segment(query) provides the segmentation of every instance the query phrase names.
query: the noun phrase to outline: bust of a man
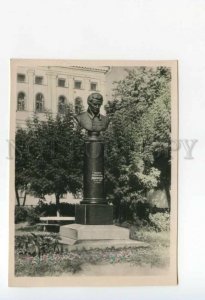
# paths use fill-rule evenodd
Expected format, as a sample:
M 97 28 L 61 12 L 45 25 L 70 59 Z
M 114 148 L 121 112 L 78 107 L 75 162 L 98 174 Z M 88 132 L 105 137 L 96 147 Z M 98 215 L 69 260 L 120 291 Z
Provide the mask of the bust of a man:
M 86 112 L 83 112 L 76 116 L 76 119 L 80 126 L 90 132 L 98 132 L 103 131 L 107 129 L 109 123 L 109 119 L 105 116 L 100 114 L 100 106 L 101 108 L 103 102 L 103 98 L 101 94 L 97 93 L 92 93 L 92 94 L 88 96 L 87 102 L 88 104 L 88 108 Z

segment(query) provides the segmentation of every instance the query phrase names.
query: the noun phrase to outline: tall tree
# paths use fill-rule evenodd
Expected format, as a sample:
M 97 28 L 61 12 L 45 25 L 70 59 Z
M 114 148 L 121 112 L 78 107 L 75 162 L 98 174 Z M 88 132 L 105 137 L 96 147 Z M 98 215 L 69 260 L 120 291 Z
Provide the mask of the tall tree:
M 169 191 L 170 185 L 170 70 L 166 68 L 151 68 L 141 67 L 133 70 L 127 70 L 128 73 L 124 80 L 117 82 L 114 91 L 114 99 L 108 102 L 106 110 L 111 120 L 111 125 L 105 135 L 107 141 L 106 166 L 106 186 L 108 193 L 108 198 L 115 204 L 118 209 L 117 215 L 120 217 L 120 210 L 123 203 L 132 208 L 136 203 L 146 201 L 146 192 L 151 189 L 156 187 L 163 186 Z
M 46 120 L 42 121 L 36 116 L 31 120 L 28 121 L 26 130 L 22 130 L 26 135 L 26 141 L 24 141 L 24 145 L 27 149 L 26 153 L 27 163 L 26 167 L 27 181 L 29 184 L 29 192 L 37 197 L 43 198 L 48 194 L 55 194 L 57 209 L 59 206 L 60 199 L 64 193 L 69 192 L 75 194 L 81 190 L 82 186 L 83 142 L 83 134 L 80 128 L 76 126 L 73 114 L 72 107 L 68 106 L 64 114 L 58 114 L 55 118 L 50 114 L 46 114 Z M 22 154 L 21 160 L 25 158 L 25 153 Z

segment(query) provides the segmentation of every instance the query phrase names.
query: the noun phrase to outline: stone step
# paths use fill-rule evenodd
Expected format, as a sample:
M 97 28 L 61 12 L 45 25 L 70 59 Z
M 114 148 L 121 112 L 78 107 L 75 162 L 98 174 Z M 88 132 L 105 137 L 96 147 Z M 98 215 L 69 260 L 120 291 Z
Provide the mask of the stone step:
M 87 225 L 75 224 L 71 224 L 69 225 L 65 225 L 60 227 L 60 236 L 76 240 L 124 240 L 129 239 L 130 233 L 129 229 L 113 225 Z

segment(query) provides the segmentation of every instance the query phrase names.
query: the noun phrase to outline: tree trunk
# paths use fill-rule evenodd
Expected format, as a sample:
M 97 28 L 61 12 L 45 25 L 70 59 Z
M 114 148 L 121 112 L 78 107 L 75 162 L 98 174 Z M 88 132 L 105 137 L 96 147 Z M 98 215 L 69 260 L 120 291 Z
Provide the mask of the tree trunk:
M 171 199 L 170 190 L 169 186 L 165 186 L 165 191 L 167 199 L 167 202 L 169 210 L 171 210 Z
M 27 193 L 25 192 L 27 191 L 25 191 L 23 203 L 23 206 L 25 206 Z
M 121 201 L 119 201 L 119 205 L 118 210 L 119 208 L 118 213 L 119 215 L 118 216 L 120 225 L 122 222 L 122 210 Z
M 55 194 L 56 200 L 57 214 L 57 216 L 60 216 L 60 195 L 59 194 Z
M 18 190 L 15 186 L 15 191 L 17 203 L 17 206 L 20 206 L 20 200 L 18 192 Z

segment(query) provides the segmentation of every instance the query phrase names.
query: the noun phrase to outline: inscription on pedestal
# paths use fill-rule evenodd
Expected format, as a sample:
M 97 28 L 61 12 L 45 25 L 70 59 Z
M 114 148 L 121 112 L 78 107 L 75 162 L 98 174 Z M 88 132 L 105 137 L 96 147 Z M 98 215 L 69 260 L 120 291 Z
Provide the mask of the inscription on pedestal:
M 103 176 L 102 172 L 92 172 L 92 175 L 91 180 L 96 183 L 101 183 L 103 180 Z

